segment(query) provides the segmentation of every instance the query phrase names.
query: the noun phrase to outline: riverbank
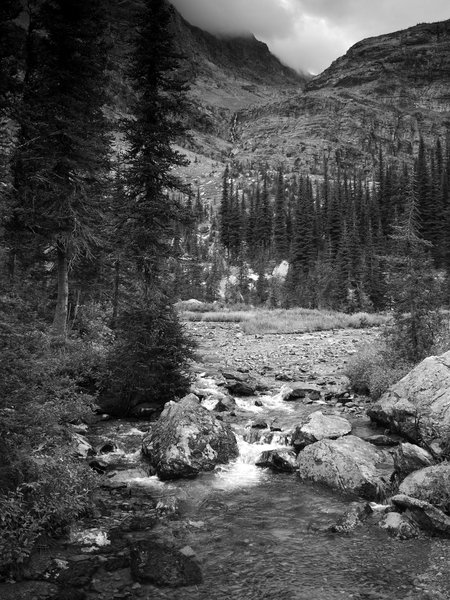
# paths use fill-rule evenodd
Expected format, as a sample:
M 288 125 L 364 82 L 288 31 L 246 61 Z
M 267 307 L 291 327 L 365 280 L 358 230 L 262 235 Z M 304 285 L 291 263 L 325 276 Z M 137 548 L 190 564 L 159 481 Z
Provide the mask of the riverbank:
M 349 499 L 331 491 L 299 481 L 295 474 L 279 474 L 254 466 L 255 458 L 266 446 L 242 441 L 240 459 L 195 479 L 164 483 L 149 475 L 147 465 L 140 455 L 141 442 L 151 425 L 144 421 L 97 421 L 86 433 L 96 454 L 87 460 L 97 461 L 97 468 L 104 471 L 102 487 L 97 494 L 95 512 L 77 523 L 67 538 L 43 544 L 26 574 L 29 581 L 0 586 L 1 600 L 27 600 L 31 598 L 59 600 L 161 599 L 172 600 L 221 600 L 232 596 L 238 600 L 284 599 L 333 600 L 340 598 L 359 600 L 446 600 L 450 595 L 448 568 L 450 560 L 450 542 L 421 535 L 419 539 L 403 540 L 392 538 L 375 526 L 365 524 L 347 535 L 323 533 L 348 509 Z M 238 399 L 235 416 L 220 415 L 238 432 L 246 431 L 254 417 L 277 418 L 281 430 L 294 426 L 300 415 L 325 407 L 366 428 L 365 409 L 369 401 L 363 397 L 347 398 L 345 404 L 330 397 L 325 404 L 286 403 L 278 396 L 282 386 L 301 381 L 339 387 L 346 362 L 363 344 L 375 342 L 379 330 L 344 330 L 299 334 L 247 334 L 235 323 L 187 323 L 186 328 L 198 343 L 197 359 L 192 368 L 202 381 L 223 381 L 223 371 L 237 372 L 255 379 L 265 391 L 256 396 Z M 178 589 L 158 587 L 138 582 L 132 577 L 129 548 L 136 542 L 156 539 L 173 544 L 199 561 L 203 574 L 203 583 Z

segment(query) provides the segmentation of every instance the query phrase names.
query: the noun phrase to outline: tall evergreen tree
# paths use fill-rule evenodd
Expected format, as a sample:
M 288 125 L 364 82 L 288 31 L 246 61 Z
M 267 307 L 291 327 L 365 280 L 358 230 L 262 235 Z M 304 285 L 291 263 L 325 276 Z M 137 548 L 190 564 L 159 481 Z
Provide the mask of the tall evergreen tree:
M 173 165 L 187 165 L 187 159 L 172 146 L 185 130 L 183 120 L 186 86 L 176 73 L 180 58 L 174 50 L 173 39 L 170 33 L 170 15 L 165 0 L 145 0 L 137 19 L 134 47 L 131 57 L 130 80 L 135 92 L 135 101 L 132 107 L 132 117 L 125 122 L 125 134 L 128 145 L 127 202 L 124 208 L 124 224 L 121 233 L 127 241 L 127 252 L 134 263 L 143 283 L 142 291 L 145 297 L 152 294 L 152 289 L 161 287 L 166 262 L 173 252 L 172 242 L 175 223 L 184 218 L 184 211 L 177 197 L 170 191 L 187 191 L 172 171 Z
M 100 0 L 45 0 L 41 5 L 38 17 L 39 30 L 44 32 L 40 39 L 37 59 L 28 68 L 20 117 L 19 143 L 13 166 L 15 181 L 17 211 L 25 229 L 32 232 L 41 254 L 52 250 L 55 259 L 57 279 L 57 301 L 54 319 L 54 331 L 59 337 L 66 334 L 70 266 L 81 256 L 89 255 L 98 242 L 101 222 L 104 212 L 104 193 L 108 162 L 109 142 L 106 123 L 103 115 L 105 51 L 103 43 L 104 13 Z
M 418 199 L 412 184 L 407 194 L 404 213 L 400 218 L 398 224 L 393 227 L 393 253 L 389 260 L 388 281 L 394 315 L 394 320 L 389 332 L 389 337 L 392 348 L 400 357 L 412 362 L 417 362 L 427 356 L 432 347 L 440 325 L 441 286 L 434 274 L 429 256 L 430 243 L 422 238 L 420 234 Z
M 279 167 L 277 177 L 277 183 L 274 210 L 273 232 L 274 248 L 274 257 L 277 262 L 287 259 L 289 251 L 289 241 L 287 235 L 287 221 L 286 202 L 284 181 L 283 170 Z

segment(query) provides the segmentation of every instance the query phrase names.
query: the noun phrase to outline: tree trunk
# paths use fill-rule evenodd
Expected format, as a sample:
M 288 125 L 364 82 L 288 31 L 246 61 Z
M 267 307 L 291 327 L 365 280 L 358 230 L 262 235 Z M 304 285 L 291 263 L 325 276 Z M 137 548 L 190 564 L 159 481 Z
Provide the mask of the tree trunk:
M 114 281 L 113 304 L 113 309 L 111 321 L 111 329 L 115 329 L 117 322 L 118 311 L 119 301 L 120 277 L 120 262 L 118 259 L 115 263 L 115 276 Z
M 58 242 L 57 247 L 57 300 L 52 329 L 55 336 L 65 339 L 67 330 L 68 304 L 69 291 L 68 274 L 68 261 L 67 252 L 63 245 Z

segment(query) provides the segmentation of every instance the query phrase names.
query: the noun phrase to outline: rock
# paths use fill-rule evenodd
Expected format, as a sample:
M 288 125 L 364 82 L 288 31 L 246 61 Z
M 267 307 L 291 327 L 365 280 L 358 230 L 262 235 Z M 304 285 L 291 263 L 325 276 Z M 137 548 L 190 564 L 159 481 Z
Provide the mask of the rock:
M 362 438 L 365 441 L 377 446 L 395 446 L 399 444 L 399 441 L 394 439 L 388 435 L 380 434 L 375 434 L 368 436 L 362 436 Z
M 266 429 L 268 428 L 268 424 L 266 420 L 262 417 L 259 417 L 254 420 L 253 420 L 251 424 L 251 428 L 256 429 Z
M 373 511 L 368 503 L 354 502 L 346 512 L 338 519 L 336 523 L 329 528 L 329 531 L 337 533 L 348 533 L 352 531 L 369 517 Z
M 419 530 L 416 524 L 404 514 L 401 514 L 397 512 L 389 512 L 383 516 L 379 523 L 380 527 L 386 530 L 391 534 L 401 539 L 411 539 L 417 537 L 419 534 Z
M 284 393 L 283 396 L 283 400 L 288 401 L 295 401 L 299 399 L 308 399 L 312 401 L 319 400 L 322 394 L 322 390 L 320 386 L 314 384 L 300 383 L 295 383 L 288 386 L 283 386 Z
M 407 514 L 418 524 L 421 529 L 442 535 L 446 537 L 450 537 L 450 517 L 440 510 L 428 502 L 402 494 L 399 494 L 392 497 L 391 500 L 395 505 L 404 510 L 407 510 Z
M 256 394 L 256 387 L 246 382 L 242 381 L 226 380 L 228 381 L 224 384 L 230 393 L 236 396 L 252 396 Z
M 68 588 L 72 587 L 76 588 L 86 586 L 90 583 L 95 573 L 99 567 L 99 562 L 94 556 L 90 556 L 81 561 L 70 562 L 67 569 L 62 570 L 58 578 L 58 584 L 64 588 Z
M 0 596 L 1 600 L 29 600 L 33 599 L 40 600 L 53 600 L 56 596 L 58 588 L 54 585 L 46 582 L 30 581 L 25 582 L 9 583 L 0 583 Z
M 108 440 L 102 443 L 96 450 L 97 454 L 106 454 L 114 452 L 118 449 L 117 445 L 114 441 Z
M 62 585 L 59 589 L 55 596 L 53 596 L 51 600 L 86 600 L 88 594 L 84 590 L 80 589 L 67 587 L 66 585 Z
M 258 407 L 263 407 L 263 404 L 261 400 L 255 400 L 254 405 Z
M 316 411 L 309 415 L 308 420 L 305 424 L 296 428 L 292 437 L 292 444 L 297 448 L 303 448 L 307 445 L 325 439 L 335 439 L 350 433 L 352 429 L 350 422 L 346 419 L 335 415 L 325 415 L 320 411 Z
M 370 500 L 380 499 L 387 495 L 390 487 L 389 481 L 393 471 L 393 461 L 389 454 L 354 436 L 350 435 L 334 440 L 323 440 L 307 446 L 297 457 L 300 478 L 306 479 L 321 483 L 348 493 L 356 494 Z
M 161 412 L 162 408 L 161 404 L 146 402 L 142 402 L 131 408 L 130 412 L 130 416 L 140 419 L 150 419 L 156 416 Z
M 248 382 L 250 378 L 250 377 L 247 372 L 243 372 L 238 370 L 234 371 L 232 371 L 222 370 L 222 374 L 223 376 L 227 381 L 230 380 L 242 382 Z
M 71 433 L 72 443 L 74 447 L 76 456 L 80 458 L 85 459 L 91 456 L 95 455 L 95 451 L 93 447 L 83 435 L 74 432 Z
M 268 429 L 253 428 L 249 428 L 244 432 L 243 437 L 245 441 L 251 444 L 270 444 L 274 437 L 274 433 Z
M 430 503 L 447 513 L 450 513 L 450 463 L 446 462 L 433 466 L 426 467 L 411 473 L 404 479 L 399 488 L 399 493 L 416 498 Z
M 394 385 L 367 412 L 368 416 L 375 421 L 387 426 L 420 445 L 423 440 L 430 446 L 436 447 L 437 452 L 442 453 L 444 442 L 450 435 L 450 351 L 438 356 L 430 356 L 417 365 L 413 370 Z
M 210 471 L 218 464 L 224 464 L 239 454 L 236 439 L 229 425 L 219 421 L 212 413 L 200 405 L 197 398 L 191 394 L 177 403 L 169 401 L 165 406 L 164 411 L 145 437 L 142 444 L 142 451 L 161 479 L 170 479 L 195 476 L 201 471 Z
M 200 566 L 190 553 L 186 553 L 186 548 L 179 550 L 173 546 L 156 540 L 142 540 L 133 544 L 130 549 L 131 571 L 133 579 L 138 582 L 174 588 L 202 583 L 202 576 Z
M 426 450 L 416 445 L 408 443 L 401 443 L 393 453 L 394 463 L 396 472 L 402 477 L 408 475 L 414 471 L 433 465 L 435 461 L 430 453 Z
M 93 469 L 95 471 L 100 474 L 105 474 L 109 467 L 109 463 L 101 459 L 93 458 L 95 459 L 90 460 L 89 463 L 89 467 Z
M 257 460 L 255 464 L 262 467 L 268 467 L 277 472 L 293 472 L 297 470 L 296 453 L 288 448 L 280 448 L 278 449 L 264 451 Z
M 213 409 L 216 412 L 221 412 L 232 411 L 236 409 L 237 405 L 235 399 L 230 396 L 225 394 L 221 394 L 221 397 L 217 401 Z

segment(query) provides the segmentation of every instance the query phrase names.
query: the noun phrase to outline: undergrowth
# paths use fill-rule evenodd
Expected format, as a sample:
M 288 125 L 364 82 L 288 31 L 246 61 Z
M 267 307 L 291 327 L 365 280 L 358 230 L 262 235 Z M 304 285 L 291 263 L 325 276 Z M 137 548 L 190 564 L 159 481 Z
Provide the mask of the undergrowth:
M 0 453 L 2 458 L 0 466 L 0 578 L 20 577 L 21 569 L 42 534 L 53 535 L 90 508 L 90 494 L 98 477 L 79 463 L 75 456 L 69 424 L 87 420 L 92 413 L 91 406 L 96 400 L 95 379 L 101 368 L 101 358 L 90 343 L 79 339 L 73 339 L 63 346 L 54 343 L 45 322 L 37 320 L 32 325 L 22 313 L 29 308 L 20 299 L 0 297 L 0 351 L 2 358 L 0 362 Z
M 374 400 L 379 399 L 384 392 L 393 384 L 397 382 L 411 370 L 412 366 L 409 362 L 395 360 L 383 341 L 378 341 L 361 347 L 355 355 L 351 356 L 346 367 L 345 373 L 349 379 L 352 387 L 355 392 L 369 395 Z

